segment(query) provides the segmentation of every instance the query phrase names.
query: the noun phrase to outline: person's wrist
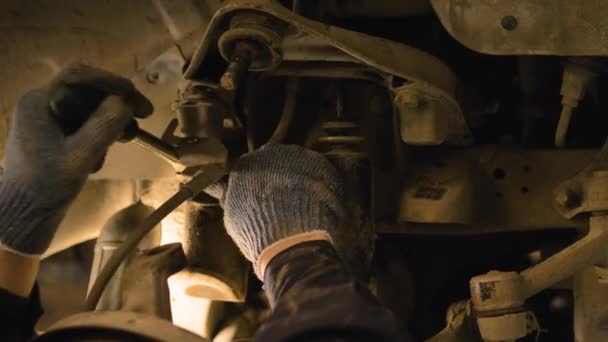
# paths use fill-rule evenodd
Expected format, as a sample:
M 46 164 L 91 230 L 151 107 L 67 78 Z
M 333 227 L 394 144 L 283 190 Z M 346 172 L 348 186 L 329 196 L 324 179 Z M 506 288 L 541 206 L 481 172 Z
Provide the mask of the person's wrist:
M 264 276 L 264 286 L 272 307 L 276 304 L 279 299 L 289 292 L 298 292 L 307 288 L 318 285 L 317 283 L 320 279 L 324 278 L 324 274 L 331 274 L 332 281 L 342 282 L 347 280 L 349 276 L 333 245 L 328 241 L 316 240 L 318 241 L 310 241 L 295 245 L 282 251 L 278 254 L 268 263 Z
M 281 239 L 271 244 L 262 250 L 254 264 L 254 271 L 260 280 L 265 280 L 265 273 L 269 263 L 278 255 L 282 253 L 282 252 L 298 245 L 310 242 L 314 242 L 323 241 L 328 242 L 333 245 L 333 242 L 328 232 L 323 230 L 312 230 L 314 231 L 305 232 L 292 235 Z
M 65 209 L 63 205 L 55 206 L 45 204 L 36 198 L 36 193 L 27 185 L 11 180 L 3 179 L 0 183 L 0 248 L 24 256 L 34 256 L 43 254 L 48 247 L 64 213 Z

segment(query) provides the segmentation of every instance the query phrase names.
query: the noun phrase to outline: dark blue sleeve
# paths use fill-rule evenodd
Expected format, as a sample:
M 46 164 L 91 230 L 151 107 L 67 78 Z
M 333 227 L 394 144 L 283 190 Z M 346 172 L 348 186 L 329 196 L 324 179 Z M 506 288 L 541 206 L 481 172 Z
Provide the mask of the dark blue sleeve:
M 38 288 L 35 286 L 29 298 L 22 298 L 5 290 L 0 288 L 0 336 L 2 336 L 2 341 L 30 341 L 34 336 L 34 326 L 42 314 L 42 309 L 40 303 Z
M 310 242 L 295 246 L 279 254 L 269 263 L 265 275 L 265 289 L 274 311 L 267 321 L 261 326 L 256 335 L 255 341 L 410 341 L 398 329 L 392 313 L 380 304 L 365 285 L 355 279 L 348 273 L 331 244 L 324 242 Z

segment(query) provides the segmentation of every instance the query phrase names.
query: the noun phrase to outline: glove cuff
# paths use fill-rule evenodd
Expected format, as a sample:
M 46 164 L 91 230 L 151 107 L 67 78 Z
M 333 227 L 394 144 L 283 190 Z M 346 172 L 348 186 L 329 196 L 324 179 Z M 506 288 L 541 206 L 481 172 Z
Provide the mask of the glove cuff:
M 315 230 L 309 232 L 297 234 L 280 240 L 265 248 L 260 254 L 254 265 L 254 270 L 256 274 L 261 281 L 264 281 L 265 271 L 268 265 L 272 260 L 276 256 L 282 252 L 292 247 L 306 242 L 317 241 L 325 241 L 330 242 L 333 246 L 333 241 L 327 231 L 319 230 Z
M 36 205 L 35 196 L 30 190 L 26 189 L 18 183 L 4 180 L 0 184 L 0 247 L 20 255 L 27 256 L 37 256 L 43 254 L 47 249 L 64 214 L 64 210 L 53 210 Z

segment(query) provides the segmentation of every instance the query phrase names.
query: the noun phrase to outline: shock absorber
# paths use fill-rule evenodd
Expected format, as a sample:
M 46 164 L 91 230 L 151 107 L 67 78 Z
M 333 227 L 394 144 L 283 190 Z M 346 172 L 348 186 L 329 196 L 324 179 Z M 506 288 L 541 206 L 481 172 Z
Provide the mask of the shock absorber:
M 325 154 L 330 161 L 335 165 L 343 180 L 344 196 L 344 201 L 346 212 L 346 219 L 334 240 L 337 249 L 353 273 L 361 279 L 366 279 L 373 255 L 375 236 L 375 230 L 373 224 L 371 199 L 372 177 L 372 169 L 367 153 L 367 140 L 361 129 L 360 123 L 349 115 L 353 113 L 344 113 L 341 93 L 338 93 L 337 98 L 335 115 L 327 118 L 320 123 L 320 133 L 312 145 L 313 149 Z

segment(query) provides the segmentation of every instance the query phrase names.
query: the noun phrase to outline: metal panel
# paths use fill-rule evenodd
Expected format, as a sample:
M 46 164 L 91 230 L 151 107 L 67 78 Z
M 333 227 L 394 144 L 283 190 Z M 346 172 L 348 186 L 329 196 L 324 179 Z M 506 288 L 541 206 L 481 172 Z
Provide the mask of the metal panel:
M 608 15 L 608 2 L 601 0 L 588 0 L 582 1 L 558 0 L 430 0 L 436 13 L 446 30 L 458 41 L 469 48 L 482 53 L 505 55 L 565 55 L 570 56 L 593 55 L 603 56 L 608 55 L 608 23 L 605 19 Z
M 438 213 L 434 216 L 427 216 L 417 219 L 407 214 L 412 208 L 401 207 L 401 223 L 396 225 L 385 222 L 376 225 L 379 233 L 452 234 L 477 234 L 561 228 L 586 228 L 587 222 L 582 218 L 568 220 L 562 217 L 554 208 L 553 191 L 560 183 L 576 174 L 580 170 L 588 165 L 598 150 L 544 150 L 502 149 L 495 147 L 473 149 L 438 149 L 422 148 L 412 152 L 410 170 L 403 191 L 415 194 L 417 189 L 422 188 L 441 190 L 441 196 L 428 196 L 419 199 L 417 205 L 424 206 L 426 211 Z M 450 191 L 454 174 L 462 174 L 462 163 L 476 166 L 478 173 L 470 173 L 471 177 L 477 177 L 483 191 L 469 201 L 451 201 L 447 209 L 453 214 L 434 209 L 445 206 L 442 200 L 450 200 L 449 196 L 442 195 Z M 405 206 L 408 202 L 402 200 L 401 204 Z M 454 182 L 456 187 L 462 182 Z M 442 219 L 446 217 L 459 219 Z

